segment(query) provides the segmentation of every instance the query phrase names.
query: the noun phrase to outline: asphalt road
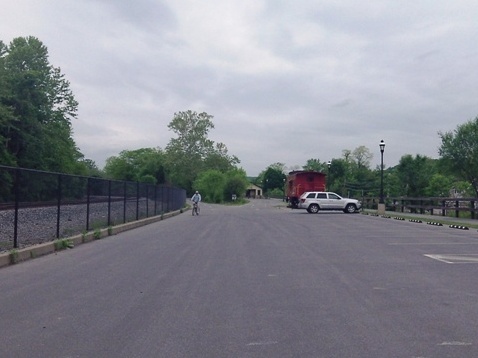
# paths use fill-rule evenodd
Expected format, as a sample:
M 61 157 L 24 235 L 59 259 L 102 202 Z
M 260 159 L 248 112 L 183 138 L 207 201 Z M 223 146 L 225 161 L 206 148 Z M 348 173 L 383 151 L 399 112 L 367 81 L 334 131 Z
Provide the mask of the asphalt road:
M 0 270 L 0 357 L 368 357 L 478 357 L 478 231 L 462 230 L 359 214 L 328 213 L 310 214 L 281 207 L 282 202 L 273 200 L 256 200 L 245 206 L 231 207 L 203 204 L 200 217 L 192 217 L 190 212 L 154 224 Z

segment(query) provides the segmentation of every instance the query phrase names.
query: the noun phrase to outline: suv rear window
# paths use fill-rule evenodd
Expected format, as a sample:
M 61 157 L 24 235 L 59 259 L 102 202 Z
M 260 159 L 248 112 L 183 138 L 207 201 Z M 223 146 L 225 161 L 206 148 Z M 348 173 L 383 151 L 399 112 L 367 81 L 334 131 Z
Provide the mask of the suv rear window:
M 317 194 L 313 193 L 309 193 L 306 198 L 315 198 L 315 195 Z
M 327 194 L 325 193 L 318 193 L 317 196 L 318 199 L 327 199 Z

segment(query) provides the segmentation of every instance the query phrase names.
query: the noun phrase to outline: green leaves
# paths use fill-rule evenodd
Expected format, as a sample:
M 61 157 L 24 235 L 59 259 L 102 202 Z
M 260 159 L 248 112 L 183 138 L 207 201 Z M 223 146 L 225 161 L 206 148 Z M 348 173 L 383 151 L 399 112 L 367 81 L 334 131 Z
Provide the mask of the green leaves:
M 229 155 L 225 144 L 221 143 L 216 143 L 208 138 L 209 131 L 215 127 L 212 121 L 213 116 L 206 113 L 199 113 L 189 110 L 188 111 L 175 113 L 173 118 L 167 127 L 177 135 L 177 138 L 172 138 L 166 147 L 166 163 L 168 170 L 169 176 L 172 182 L 184 188 L 190 193 L 193 191 L 193 184 L 200 174 L 207 170 L 215 170 L 219 172 L 224 173 L 234 168 L 240 162 L 237 157 Z
M 401 186 L 401 195 L 412 197 L 417 197 L 424 196 L 431 179 L 436 172 L 436 161 L 433 160 L 425 156 L 417 155 L 414 157 L 411 155 L 403 155 L 397 167 L 397 173 Z
M 156 184 L 163 184 L 166 180 L 166 170 L 164 165 L 165 159 L 165 155 L 161 149 L 145 148 L 129 151 L 126 150 L 121 152 L 118 156 L 114 156 L 107 159 L 104 170 L 107 177 L 111 179 L 146 182 Z
M 86 168 L 80 163 L 83 156 L 76 146 L 72 136 L 71 120 L 75 118 L 78 105 L 69 87 L 69 83 L 61 73 L 60 69 L 52 66 L 48 59 L 48 49 L 36 37 L 16 38 L 7 46 L 0 42 L 0 141 L 3 145 L 0 151 L 0 163 L 36 169 L 82 174 Z
M 236 173 L 236 164 L 240 162 L 237 157 L 229 155 L 226 145 L 222 143 L 215 143 L 208 138 L 209 130 L 214 128 L 212 121 L 212 116 L 205 113 L 197 113 L 189 110 L 184 112 L 175 113 L 174 117 L 167 127 L 178 136 L 171 139 L 164 151 L 160 149 L 145 148 L 129 151 L 122 151 L 118 156 L 114 156 L 107 159 L 104 171 L 106 176 L 113 179 L 147 182 L 160 184 L 168 182 L 185 189 L 190 193 L 198 189 L 205 193 L 204 200 L 218 202 L 224 199 L 225 191 L 239 190 L 243 185 L 244 189 L 236 195 L 244 195 L 247 182 L 244 172 L 240 180 L 235 179 L 234 184 L 230 183 L 229 173 Z
M 245 172 L 241 169 L 232 169 L 227 172 L 223 172 L 213 169 L 203 171 L 199 174 L 197 179 L 194 182 L 194 190 L 198 190 L 201 194 L 204 201 L 216 203 L 221 203 L 224 201 L 231 201 L 233 193 L 238 199 L 244 196 L 248 183 Z
M 213 116 L 209 115 L 204 112 L 199 114 L 190 110 L 183 112 L 175 113 L 173 120 L 169 123 L 168 128 L 174 132 L 177 136 L 177 138 L 172 138 L 166 148 L 166 150 L 169 154 L 179 156 L 187 155 L 193 160 L 200 160 L 205 159 L 206 156 L 213 151 L 214 142 L 208 139 L 209 130 L 214 128 L 212 121 Z
M 224 191 L 226 179 L 224 174 L 217 170 L 206 170 L 198 175 L 198 177 L 194 183 L 194 188 L 200 192 L 204 199 L 204 201 L 216 203 L 222 202 L 224 195 Z
M 438 133 L 441 138 L 442 143 L 439 149 L 439 153 L 446 164 L 458 177 L 470 183 L 474 189 L 477 197 L 478 195 L 478 115 L 475 119 L 458 126 L 453 132 Z

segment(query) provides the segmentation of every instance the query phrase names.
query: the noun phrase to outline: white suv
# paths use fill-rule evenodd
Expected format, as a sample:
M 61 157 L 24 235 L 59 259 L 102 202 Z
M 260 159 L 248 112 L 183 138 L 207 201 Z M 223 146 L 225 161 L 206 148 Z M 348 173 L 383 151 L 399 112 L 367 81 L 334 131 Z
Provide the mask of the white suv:
M 346 213 L 353 213 L 358 212 L 361 208 L 361 202 L 355 199 L 343 198 L 337 194 L 332 192 L 304 192 L 299 199 L 298 208 L 302 209 L 306 209 L 310 213 L 316 213 L 320 210 L 340 210 Z

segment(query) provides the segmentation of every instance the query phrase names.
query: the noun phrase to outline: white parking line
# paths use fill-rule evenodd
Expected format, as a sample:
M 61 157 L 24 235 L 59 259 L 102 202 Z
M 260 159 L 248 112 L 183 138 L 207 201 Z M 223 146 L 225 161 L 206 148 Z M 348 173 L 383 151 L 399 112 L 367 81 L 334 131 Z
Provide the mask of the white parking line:
M 448 342 L 443 342 L 437 345 L 442 346 L 468 346 L 473 344 L 470 342 L 452 341 Z
M 393 245 L 397 246 L 402 245 L 421 246 L 426 245 L 478 245 L 478 242 L 455 243 L 449 242 L 439 242 L 421 243 L 417 243 L 415 242 L 411 243 L 403 242 L 405 243 L 398 242 L 396 243 L 390 243 L 388 244 L 393 246 Z
M 477 264 L 478 262 L 478 254 L 425 254 L 424 256 L 449 264 Z
M 260 346 L 269 345 L 273 345 L 279 343 L 276 341 L 263 341 L 261 342 L 252 342 L 247 344 L 247 346 Z

